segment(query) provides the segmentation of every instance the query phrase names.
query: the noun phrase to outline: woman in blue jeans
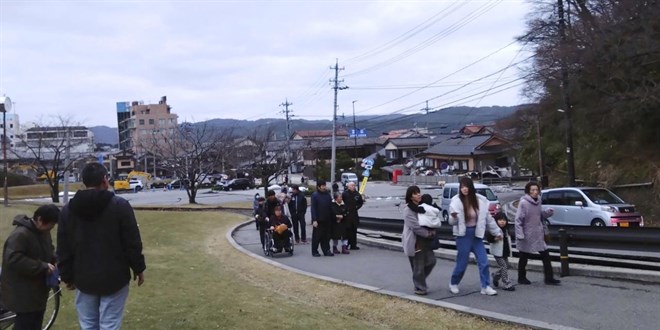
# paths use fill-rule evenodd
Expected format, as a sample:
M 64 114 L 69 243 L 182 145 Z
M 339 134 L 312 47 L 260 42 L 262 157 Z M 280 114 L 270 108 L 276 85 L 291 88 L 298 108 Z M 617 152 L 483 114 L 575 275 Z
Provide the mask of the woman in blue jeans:
M 490 287 L 488 259 L 485 249 L 483 240 L 486 229 L 498 240 L 502 239 L 501 231 L 488 211 L 489 202 L 485 197 L 477 194 L 472 180 L 468 177 L 462 177 L 459 182 L 459 193 L 451 199 L 449 210 L 449 224 L 453 226 L 453 233 L 456 238 L 457 255 L 455 267 L 452 274 L 449 286 L 450 290 L 454 295 L 459 293 L 458 285 L 463 277 L 469 261 L 470 252 L 474 253 L 479 270 L 481 286 L 481 294 L 492 296 L 498 293 Z

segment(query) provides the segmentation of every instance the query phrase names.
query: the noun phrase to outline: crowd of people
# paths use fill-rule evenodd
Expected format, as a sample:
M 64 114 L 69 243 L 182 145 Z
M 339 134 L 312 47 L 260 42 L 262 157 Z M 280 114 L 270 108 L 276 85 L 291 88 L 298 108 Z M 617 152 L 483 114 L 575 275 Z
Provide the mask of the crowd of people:
M 451 199 L 448 222 L 451 226 L 456 242 L 456 258 L 449 284 L 449 289 L 452 294 L 460 294 L 459 285 L 465 273 L 469 260 L 470 253 L 474 254 L 479 272 L 481 294 L 491 296 L 496 295 L 497 291 L 492 286 L 497 287 L 501 286 L 504 291 L 515 291 L 514 286 L 508 275 L 509 264 L 508 259 L 511 255 L 511 243 L 507 229 L 508 221 L 504 213 L 498 212 L 493 218 L 488 211 L 488 200 L 476 192 L 472 178 L 462 177 L 459 182 L 459 193 Z M 402 236 L 403 251 L 409 258 L 415 295 L 427 295 L 427 279 L 436 264 L 434 240 L 437 240 L 435 226 L 427 219 L 431 213 L 436 218 L 438 213 L 429 208 L 429 202 L 424 203 L 419 187 L 410 185 L 407 190 L 405 199 L 407 207 L 403 211 L 404 225 Z M 547 285 L 557 285 L 561 282 L 554 277 L 546 242 L 547 229 L 541 218 L 552 216 L 553 210 L 541 211 L 540 186 L 534 182 L 529 182 L 525 187 L 525 194 L 520 200 L 515 219 L 515 231 L 517 247 L 520 252 L 517 283 L 523 285 L 531 284 L 526 275 L 526 266 L 530 255 L 539 253 L 543 262 L 544 270 L 544 280 Z M 490 252 L 494 257 L 498 267 L 491 276 L 484 241 L 490 242 Z
M 330 192 L 325 181 L 319 179 L 316 183 L 316 190 L 311 196 L 309 205 L 311 216 L 312 233 L 311 242 L 311 252 L 313 257 L 332 256 L 339 254 L 350 254 L 350 250 L 359 250 L 357 243 L 357 231 L 359 224 L 359 216 L 358 211 L 365 202 L 362 196 L 357 190 L 355 182 L 348 182 L 343 192 Z M 267 191 L 265 198 L 255 193 L 253 208 L 256 226 L 259 231 L 262 248 L 266 248 L 267 240 L 266 231 L 270 230 L 274 241 L 273 252 L 290 251 L 289 240 L 296 244 L 308 244 L 305 218 L 308 207 L 307 199 L 297 184 L 292 184 L 289 190 L 285 188 L 279 193 L 272 190 Z

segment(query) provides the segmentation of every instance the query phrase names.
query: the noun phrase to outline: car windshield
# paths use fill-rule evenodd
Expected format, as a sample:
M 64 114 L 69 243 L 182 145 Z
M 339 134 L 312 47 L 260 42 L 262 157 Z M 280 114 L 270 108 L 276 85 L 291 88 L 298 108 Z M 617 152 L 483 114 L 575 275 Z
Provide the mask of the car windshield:
M 476 188 L 476 192 L 481 195 L 482 195 L 488 199 L 490 201 L 497 201 L 497 197 L 496 196 L 492 191 L 491 189 L 487 188 Z
M 585 189 L 582 190 L 593 203 L 598 204 L 621 204 L 626 203 L 614 194 L 608 190 L 604 189 Z

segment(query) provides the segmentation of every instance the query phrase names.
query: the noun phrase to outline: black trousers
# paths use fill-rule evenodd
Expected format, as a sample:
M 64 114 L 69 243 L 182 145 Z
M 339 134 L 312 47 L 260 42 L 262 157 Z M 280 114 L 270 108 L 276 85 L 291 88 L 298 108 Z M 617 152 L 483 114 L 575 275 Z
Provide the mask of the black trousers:
M 348 221 L 346 225 L 346 232 L 348 243 L 350 247 L 357 247 L 357 234 L 359 222 L 359 217 L 356 216 L 354 219 Z
M 305 241 L 307 240 L 306 233 L 306 224 L 305 220 L 304 215 L 300 215 L 302 216 L 292 216 L 292 222 L 293 226 L 294 236 L 296 240 L 303 239 L 301 240 Z
M 16 313 L 13 330 L 42 330 L 42 325 L 45 309 L 40 311 L 23 313 Z
M 553 279 L 553 272 L 552 268 L 551 259 L 548 251 L 546 250 L 544 251 L 540 251 L 538 252 L 541 257 L 542 262 L 544 271 L 544 279 L 546 282 Z M 534 254 L 524 252 L 520 252 L 519 256 L 518 271 L 518 279 L 526 278 L 526 268 L 529 258 Z
M 330 246 L 329 242 L 331 237 L 332 228 L 332 224 L 328 221 L 324 222 L 318 222 L 318 226 L 313 228 L 312 239 L 312 253 L 318 253 L 318 248 L 320 244 L 323 253 L 326 253 L 330 252 Z

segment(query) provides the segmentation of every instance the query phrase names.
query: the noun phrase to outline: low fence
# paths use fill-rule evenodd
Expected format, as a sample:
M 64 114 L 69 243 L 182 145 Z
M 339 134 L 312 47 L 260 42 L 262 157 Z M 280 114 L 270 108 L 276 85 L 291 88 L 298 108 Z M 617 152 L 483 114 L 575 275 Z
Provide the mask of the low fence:
M 460 176 L 452 175 L 428 176 L 420 176 L 402 175 L 397 177 L 397 183 L 404 185 L 439 185 L 440 182 L 445 183 L 453 183 L 458 182 Z

